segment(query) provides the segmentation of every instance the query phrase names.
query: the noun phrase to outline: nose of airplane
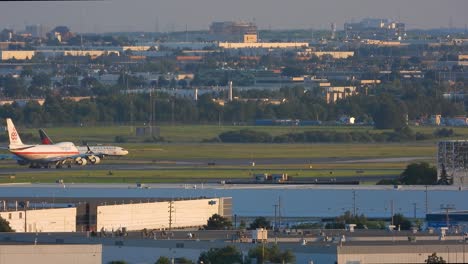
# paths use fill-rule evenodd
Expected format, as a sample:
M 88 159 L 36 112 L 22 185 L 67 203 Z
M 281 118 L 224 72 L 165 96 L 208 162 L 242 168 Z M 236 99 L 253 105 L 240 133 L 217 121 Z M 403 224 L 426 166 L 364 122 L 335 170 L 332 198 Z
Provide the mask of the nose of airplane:
M 122 150 L 123 155 L 126 155 L 130 152 L 128 150 Z

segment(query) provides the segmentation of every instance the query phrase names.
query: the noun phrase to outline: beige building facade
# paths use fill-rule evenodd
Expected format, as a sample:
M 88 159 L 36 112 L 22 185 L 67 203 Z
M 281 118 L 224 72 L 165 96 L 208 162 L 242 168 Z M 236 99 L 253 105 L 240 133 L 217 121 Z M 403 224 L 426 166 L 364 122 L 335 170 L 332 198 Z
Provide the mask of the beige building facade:
M 461 243 L 458 245 L 454 244 L 446 245 L 438 245 L 434 243 L 426 244 L 412 244 L 408 243 L 404 245 L 397 243 L 394 245 L 373 245 L 368 243 L 365 245 L 347 245 L 337 246 L 337 264 L 346 264 L 383 263 L 425 263 L 429 256 L 436 252 L 437 257 L 441 257 L 448 263 L 467 263 L 468 259 L 468 255 L 466 251 L 468 247 L 466 244 Z
M 53 209 L 45 209 L 8 211 L 4 211 L 0 212 L 0 217 L 6 220 L 10 223 L 10 227 L 17 232 L 76 232 L 76 208 L 55 208 Z
M 3 50 L 1 51 L 0 52 L 2 61 L 13 59 L 20 60 L 28 60 L 35 56 L 36 52 L 37 51 L 30 51 L 22 50 L 18 51 L 14 50 Z
M 102 264 L 102 245 L 98 244 L 94 245 L 86 245 L 82 244 L 76 245 L 52 245 L 0 245 L 0 264 L 14 264 L 23 263 L 46 264 L 61 264 L 65 263 L 70 264 Z
M 240 42 L 220 42 L 219 44 L 218 42 L 218 47 L 226 49 L 232 49 L 253 48 L 278 49 L 282 49 L 295 48 L 295 49 L 304 48 L 309 46 L 309 43 L 305 42 L 250 42 L 246 42 L 248 43 Z
M 207 221 L 213 214 L 217 214 L 230 216 L 230 211 L 228 208 L 229 214 L 224 212 L 225 207 L 231 207 L 224 203 L 230 203 L 231 198 L 213 198 L 209 199 L 186 200 L 178 201 L 170 201 L 113 205 L 102 205 L 97 207 L 97 215 L 96 230 L 115 230 L 123 228 L 127 230 L 158 229 L 164 229 L 188 227 L 195 227 L 205 225 Z

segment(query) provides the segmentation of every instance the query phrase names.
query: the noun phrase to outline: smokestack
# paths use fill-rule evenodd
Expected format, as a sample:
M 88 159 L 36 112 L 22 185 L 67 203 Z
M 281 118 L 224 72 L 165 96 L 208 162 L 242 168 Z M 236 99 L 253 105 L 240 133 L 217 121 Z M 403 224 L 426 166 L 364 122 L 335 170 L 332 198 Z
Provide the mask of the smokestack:
M 195 88 L 194 95 L 194 100 L 197 101 L 198 99 L 198 88 Z
M 230 103 L 233 99 L 233 86 L 232 88 L 233 82 L 231 81 L 229 81 L 229 89 L 228 100 Z
M 331 30 L 332 32 L 331 39 L 334 40 L 336 36 L 336 23 L 331 23 Z

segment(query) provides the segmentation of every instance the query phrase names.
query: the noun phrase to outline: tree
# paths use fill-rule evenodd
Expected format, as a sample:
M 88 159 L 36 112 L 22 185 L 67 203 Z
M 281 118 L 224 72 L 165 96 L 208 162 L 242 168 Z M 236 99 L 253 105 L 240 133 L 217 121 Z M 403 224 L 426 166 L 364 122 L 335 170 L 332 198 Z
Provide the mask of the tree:
M 376 111 L 373 113 L 373 117 L 375 128 L 380 129 L 398 129 L 402 128 L 406 125 L 404 108 L 402 104 L 397 104 L 391 97 L 387 96 L 382 96 L 378 99 L 382 101 L 377 107 Z
M 170 264 L 171 262 L 169 258 L 164 256 L 160 256 L 156 262 L 154 263 L 157 264 Z
M 452 184 L 452 179 L 450 179 L 448 175 L 444 164 L 442 162 L 441 167 L 441 173 L 440 178 L 437 183 L 440 185 L 447 185 Z
M 228 229 L 232 227 L 232 222 L 230 221 L 226 218 L 218 214 L 214 214 L 208 219 L 207 224 L 208 225 L 204 225 L 204 229 L 207 230 L 221 230 Z
M 448 263 L 441 257 L 437 256 L 437 254 L 436 253 L 432 253 L 432 254 L 428 256 L 428 257 L 425 261 L 425 263 L 431 264 L 446 263 Z
M 223 248 L 212 248 L 209 250 L 201 253 L 198 260 L 199 262 L 203 261 L 204 264 L 216 264 L 221 263 L 226 264 L 243 263 L 242 254 L 238 251 L 236 247 L 232 246 L 227 246 Z
M 403 214 L 398 213 L 393 216 L 393 224 L 397 227 L 399 226 L 401 230 L 410 230 L 412 226 L 412 225 L 411 221 L 402 215 Z
M 14 231 L 10 226 L 9 222 L 1 217 L 0 218 L 0 232 L 14 232 Z
M 289 66 L 291 67 L 286 67 L 282 70 L 282 74 L 283 76 L 296 77 L 305 75 L 307 73 L 305 69 L 301 67 Z
M 400 176 L 401 183 L 409 185 L 431 185 L 437 183 L 437 171 L 435 167 L 431 167 L 428 163 L 424 162 L 414 163 L 409 164 Z
M 291 250 L 280 251 L 278 245 L 274 244 L 270 247 L 264 247 L 264 245 L 258 246 L 249 250 L 248 254 L 249 258 L 255 258 L 257 261 L 257 263 L 264 263 L 264 261 L 268 261 L 274 263 L 295 263 L 295 257 Z
M 271 225 L 270 221 L 269 221 L 264 217 L 257 217 L 250 225 L 249 229 L 255 229 L 260 228 L 271 229 Z

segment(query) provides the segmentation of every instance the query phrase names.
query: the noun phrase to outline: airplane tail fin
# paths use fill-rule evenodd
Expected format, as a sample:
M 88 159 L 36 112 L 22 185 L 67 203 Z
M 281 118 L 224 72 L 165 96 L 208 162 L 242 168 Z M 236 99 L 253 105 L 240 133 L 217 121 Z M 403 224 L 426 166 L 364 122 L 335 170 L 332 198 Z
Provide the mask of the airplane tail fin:
M 39 129 L 40 139 L 41 139 L 41 143 L 45 145 L 49 145 L 53 144 L 53 142 L 50 138 L 45 132 L 43 129 Z
M 86 144 L 87 150 L 86 154 L 94 154 L 94 153 L 90 148 L 88 144 Z
M 9 141 L 11 146 L 12 145 L 17 146 L 24 145 L 15 127 L 11 118 L 7 118 L 6 120 L 7 124 L 7 128 L 9 136 Z

